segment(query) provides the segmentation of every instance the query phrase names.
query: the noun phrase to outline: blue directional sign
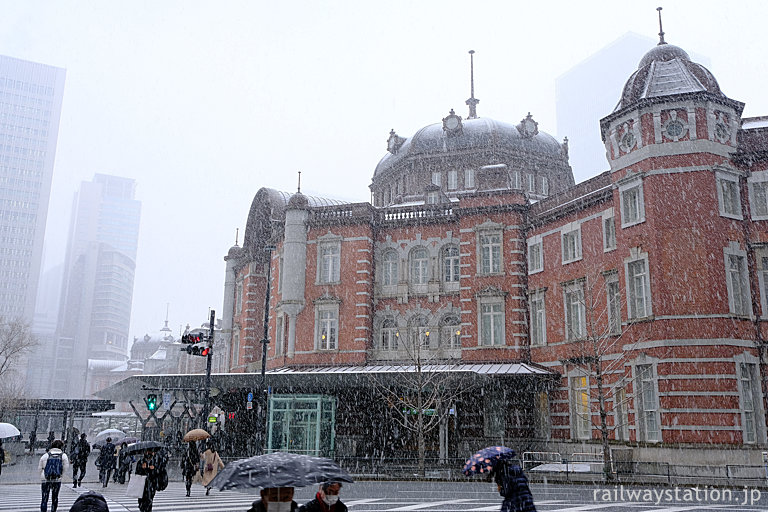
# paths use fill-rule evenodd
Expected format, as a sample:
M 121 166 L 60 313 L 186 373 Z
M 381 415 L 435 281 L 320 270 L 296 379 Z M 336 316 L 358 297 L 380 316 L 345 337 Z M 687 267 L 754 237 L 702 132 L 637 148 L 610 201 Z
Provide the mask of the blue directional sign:
M 247 402 L 252 402 L 253 400 L 253 393 L 251 392 L 249 392 L 247 396 Z

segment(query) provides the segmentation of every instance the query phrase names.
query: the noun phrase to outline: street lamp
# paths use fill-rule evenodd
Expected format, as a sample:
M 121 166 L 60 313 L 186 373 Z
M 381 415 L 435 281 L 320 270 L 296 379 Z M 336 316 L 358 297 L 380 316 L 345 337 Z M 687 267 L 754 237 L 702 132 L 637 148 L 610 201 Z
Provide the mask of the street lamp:
M 268 253 L 267 265 L 263 328 L 262 349 L 261 383 L 260 402 L 258 424 L 258 435 L 256 453 L 258 455 L 262 454 L 264 449 L 264 440 L 266 432 L 267 414 L 267 399 L 266 378 L 265 374 L 268 349 L 269 312 L 271 291 L 271 265 L 272 253 L 276 248 L 270 245 L 264 247 L 264 251 Z

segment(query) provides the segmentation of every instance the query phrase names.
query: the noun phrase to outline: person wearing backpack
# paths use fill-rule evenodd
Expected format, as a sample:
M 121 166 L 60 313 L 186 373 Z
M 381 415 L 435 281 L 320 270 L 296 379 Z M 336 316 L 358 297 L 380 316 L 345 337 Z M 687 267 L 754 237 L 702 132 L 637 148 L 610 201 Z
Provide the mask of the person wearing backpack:
M 38 466 L 40 473 L 42 482 L 41 487 L 42 493 L 41 512 L 47 512 L 47 507 L 49 495 L 51 496 L 51 511 L 56 512 L 58 505 L 58 497 L 61 484 L 62 475 L 69 469 L 70 463 L 68 457 L 63 451 L 64 443 L 59 439 L 52 441 L 50 448 L 40 459 Z

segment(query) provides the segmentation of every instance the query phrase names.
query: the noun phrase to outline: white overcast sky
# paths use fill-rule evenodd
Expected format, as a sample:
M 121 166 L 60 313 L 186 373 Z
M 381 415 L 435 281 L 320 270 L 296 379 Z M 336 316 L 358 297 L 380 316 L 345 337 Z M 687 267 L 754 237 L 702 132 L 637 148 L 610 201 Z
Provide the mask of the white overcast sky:
M 555 113 L 555 78 L 628 31 L 657 38 L 657 5 L 662 5 L 666 41 L 711 59 L 710 69 L 728 96 L 746 103 L 745 116 L 768 115 L 765 21 L 768 17 L 768 2 L 656 1 L 372 1 L 166 0 L 162 1 L 0 0 L 0 54 L 66 68 L 67 73 L 46 240 L 47 268 L 62 261 L 72 196 L 80 182 L 99 172 L 135 178 L 142 214 L 130 336 L 159 331 L 169 302 L 171 329 L 206 321 L 210 307 L 220 312 L 223 299 L 224 255 L 234 243 L 236 227 L 242 235 L 253 196 L 262 185 L 291 192 L 296 186 L 296 172 L 302 170 L 302 191 L 312 194 L 361 201 L 369 200 L 368 186 L 375 166 L 384 153 L 390 128 L 407 137 L 421 127 L 441 120 L 451 107 L 466 117 L 465 99 L 469 96 L 468 49 L 475 49 L 475 86 L 479 115 L 516 123 L 530 110 L 542 130 L 557 136 Z M 576 170 L 577 182 L 604 170 Z

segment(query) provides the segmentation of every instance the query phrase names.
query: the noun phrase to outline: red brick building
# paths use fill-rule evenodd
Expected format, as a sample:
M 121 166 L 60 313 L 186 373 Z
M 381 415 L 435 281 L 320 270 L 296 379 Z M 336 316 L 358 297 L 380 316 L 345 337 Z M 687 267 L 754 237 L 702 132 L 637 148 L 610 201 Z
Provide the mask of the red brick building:
M 366 457 L 397 439 L 402 450 L 414 449 L 413 439 L 392 426 L 404 409 L 381 394 L 370 375 L 385 376 L 401 395 L 410 393 L 407 377 L 419 371 L 467 375 L 471 383 L 465 390 L 444 395 L 440 406 L 427 413 L 442 418 L 428 439 L 427 451 L 441 458 L 462 457 L 480 442 L 508 442 L 520 450 L 597 451 L 604 431 L 612 446 L 628 449 L 636 461 L 674 460 L 684 463 L 756 463 L 766 442 L 766 341 L 768 330 L 768 118 L 741 119 L 743 104 L 724 96 L 712 74 L 677 47 L 662 43 L 648 52 L 626 84 L 616 110 L 600 121 L 610 171 L 575 185 L 568 161 L 568 146 L 541 132 L 529 113 L 517 126 L 476 116 L 474 97 L 467 120 L 452 113 L 406 139 L 391 131 L 387 153 L 375 170 L 371 186 L 373 203 L 346 204 L 261 188 L 253 200 L 243 246 L 228 251 L 223 326 L 232 372 L 259 372 L 269 275 L 268 376 L 273 387 L 269 421 L 269 447 L 335 452 L 339 456 Z M 317 404 L 304 409 L 299 422 L 297 400 Z

